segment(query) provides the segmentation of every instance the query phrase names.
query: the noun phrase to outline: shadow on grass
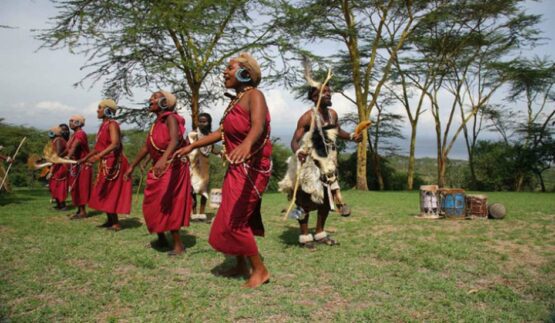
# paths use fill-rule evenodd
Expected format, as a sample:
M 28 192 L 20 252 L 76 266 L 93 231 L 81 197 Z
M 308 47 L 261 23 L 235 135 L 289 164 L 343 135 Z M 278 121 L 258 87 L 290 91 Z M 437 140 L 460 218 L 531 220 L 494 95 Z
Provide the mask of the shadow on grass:
M 296 246 L 300 243 L 298 241 L 300 232 L 298 228 L 296 227 L 292 227 L 288 226 L 280 235 L 279 237 L 282 242 L 286 245 L 291 246 Z
M 236 264 L 236 260 L 234 256 L 225 256 L 225 260 L 220 264 L 212 268 L 210 271 L 214 276 L 222 277 L 226 278 L 239 280 L 243 280 L 248 278 L 248 275 L 230 276 L 225 274 L 225 272 L 229 270 L 235 266 Z
M 173 242 L 171 238 L 170 240 L 167 234 L 165 235 L 168 242 L 168 244 L 160 244 L 158 238 L 155 239 L 150 241 L 148 246 L 150 245 L 150 248 L 159 252 L 166 252 L 172 250 Z M 189 235 L 183 232 L 180 232 L 180 237 L 185 249 L 187 249 L 191 248 L 196 245 L 196 240 L 197 240 L 196 236 L 192 235 Z
M 181 230 L 180 236 L 182 241 L 184 245 L 187 249 L 192 247 L 196 245 L 197 240 L 196 236 L 187 234 L 182 231 Z
M 12 192 L 8 193 L 4 191 L 0 191 L 0 206 L 4 206 L 10 204 L 21 204 L 41 198 L 45 196 L 44 192 L 39 190 L 32 190 L 28 191 L 25 191 L 23 195 L 22 192 Z
M 119 220 L 120 226 L 121 224 L 122 229 L 127 229 L 136 228 L 142 226 L 142 223 L 136 218 L 125 218 L 127 219 L 123 219 Z
M 102 214 L 103 214 L 103 212 L 95 210 L 89 210 L 87 213 L 87 217 L 93 217 L 98 216 Z

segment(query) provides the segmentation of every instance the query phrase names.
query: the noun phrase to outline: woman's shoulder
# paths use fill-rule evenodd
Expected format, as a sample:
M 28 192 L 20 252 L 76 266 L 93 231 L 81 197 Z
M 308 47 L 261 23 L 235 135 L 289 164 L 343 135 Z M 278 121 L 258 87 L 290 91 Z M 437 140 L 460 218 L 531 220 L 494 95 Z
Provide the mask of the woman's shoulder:
M 252 105 L 257 106 L 261 104 L 266 105 L 265 97 L 262 91 L 256 88 L 255 88 L 247 92 L 246 99 L 246 100 L 249 105 Z
M 111 119 L 108 122 L 108 128 L 115 127 L 117 129 L 121 128 L 120 127 L 119 122 L 115 120 Z

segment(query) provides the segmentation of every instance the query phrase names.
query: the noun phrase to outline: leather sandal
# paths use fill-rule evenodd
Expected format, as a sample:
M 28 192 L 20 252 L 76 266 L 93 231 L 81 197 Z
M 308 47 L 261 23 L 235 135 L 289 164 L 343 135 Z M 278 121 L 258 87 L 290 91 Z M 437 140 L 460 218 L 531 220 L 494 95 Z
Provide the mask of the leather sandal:
M 351 215 L 351 211 L 350 207 L 346 204 L 341 204 L 343 205 L 339 205 L 339 212 L 341 216 L 346 217 L 350 216 Z
M 313 241 L 311 241 L 309 242 L 299 243 L 299 245 L 301 248 L 305 248 L 311 250 L 315 249 L 315 245 Z
M 327 236 L 321 239 L 317 240 L 315 240 L 316 243 L 323 244 L 330 246 L 333 246 L 341 244 L 337 241 L 333 239 L 328 235 Z

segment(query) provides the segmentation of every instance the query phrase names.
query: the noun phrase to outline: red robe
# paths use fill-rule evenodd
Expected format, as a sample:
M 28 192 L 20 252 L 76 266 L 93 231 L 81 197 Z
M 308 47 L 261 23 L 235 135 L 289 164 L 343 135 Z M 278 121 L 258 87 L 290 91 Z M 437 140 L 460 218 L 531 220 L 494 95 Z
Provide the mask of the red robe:
M 94 185 L 89 202 L 89 207 L 104 212 L 114 214 L 129 214 L 131 209 L 132 189 L 132 180 L 124 180 L 123 175 L 127 170 L 129 166 L 128 161 L 123 152 L 123 146 L 120 142 L 120 146 L 99 160 L 99 170 Z M 111 143 L 109 128 L 109 124 L 114 124 L 119 134 L 119 124 L 113 120 L 107 120 L 102 123 L 96 137 L 95 151 L 100 152 L 107 148 Z
M 269 181 L 271 169 L 271 159 L 272 146 L 270 140 L 265 140 L 270 134 L 270 116 L 268 112 L 266 119 L 266 126 L 262 135 L 252 149 L 251 153 L 256 152 L 245 163 L 233 165 L 230 164 L 225 176 L 222 189 L 222 201 L 210 231 L 209 242 L 214 249 L 229 255 L 253 256 L 259 254 L 254 235 L 264 236 L 264 229 L 260 212 L 261 202 L 261 196 Z M 228 114 L 223 124 L 224 130 L 225 148 L 228 153 L 241 144 L 249 132 L 251 123 L 250 114 L 237 104 Z
M 144 192 L 143 209 L 143 213 L 147 227 L 150 233 L 159 233 L 178 230 L 183 226 L 189 226 L 192 202 L 192 197 L 189 167 L 188 163 L 185 163 L 178 159 L 174 159 L 168 166 L 167 170 L 159 177 L 154 176 L 153 171 L 149 171 L 147 175 L 146 186 Z M 158 117 L 153 125 L 151 130 L 148 135 L 146 141 L 147 148 L 154 165 L 162 156 L 170 141 L 169 129 L 165 123 L 166 119 L 171 116 L 177 120 L 179 128 L 179 138 L 183 138 L 185 131 L 185 119 L 173 112 L 165 112 Z M 176 148 L 178 148 L 184 145 L 183 139 Z
M 92 179 L 92 167 L 85 164 L 71 164 L 69 167 L 69 184 L 72 200 L 74 206 L 82 206 L 87 204 L 90 198 Z M 75 146 L 74 154 L 70 158 L 74 160 L 78 160 L 85 157 L 89 152 L 88 142 L 86 133 L 79 128 L 71 137 L 68 142 L 68 150 Z
M 65 202 L 68 192 L 68 166 L 65 164 L 54 164 L 51 169 L 52 175 L 49 181 L 49 187 L 52 198 L 60 202 Z M 65 150 L 67 146 L 66 140 L 60 137 L 57 137 L 51 142 L 53 151 L 57 152 L 57 142 L 60 141 Z

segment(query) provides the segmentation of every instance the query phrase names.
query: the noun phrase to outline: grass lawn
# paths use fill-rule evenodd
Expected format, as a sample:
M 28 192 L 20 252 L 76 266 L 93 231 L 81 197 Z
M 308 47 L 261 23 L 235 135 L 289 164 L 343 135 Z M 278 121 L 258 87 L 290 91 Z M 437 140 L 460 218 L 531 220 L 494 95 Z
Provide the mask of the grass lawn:
M 256 290 L 242 290 L 243 280 L 218 277 L 213 272 L 232 263 L 209 247 L 207 240 L 209 224 L 195 222 L 182 234 L 188 251 L 184 257 L 170 258 L 165 253 L 144 247 L 156 237 L 148 235 L 139 209 L 121 220 L 125 230 L 115 233 L 95 227 L 106 219 L 102 213 L 81 221 L 69 221 L 65 214 L 51 210 L 46 190 L 34 190 L 0 196 L 0 321 L 176 321 L 187 322 L 256 321 L 287 322 L 310 321 L 555 321 L 555 194 L 523 193 L 487 193 L 490 202 L 501 202 L 507 207 L 508 215 L 505 220 L 420 220 L 413 217 L 418 211 L 418 193 L 345 191 L 344 196 L 354 211 L 349 219 L 331 214 L 327 227 L 342 244 L 335 247 L 320 246 L 313 252 L 297 247 L 298 231 L 296 222 L 281 220 L 280 211 L 288 205 L 282 194 L 265 194 L 262 211 L 268 235 L 257 241 L 272 276 L 271 282 Z

